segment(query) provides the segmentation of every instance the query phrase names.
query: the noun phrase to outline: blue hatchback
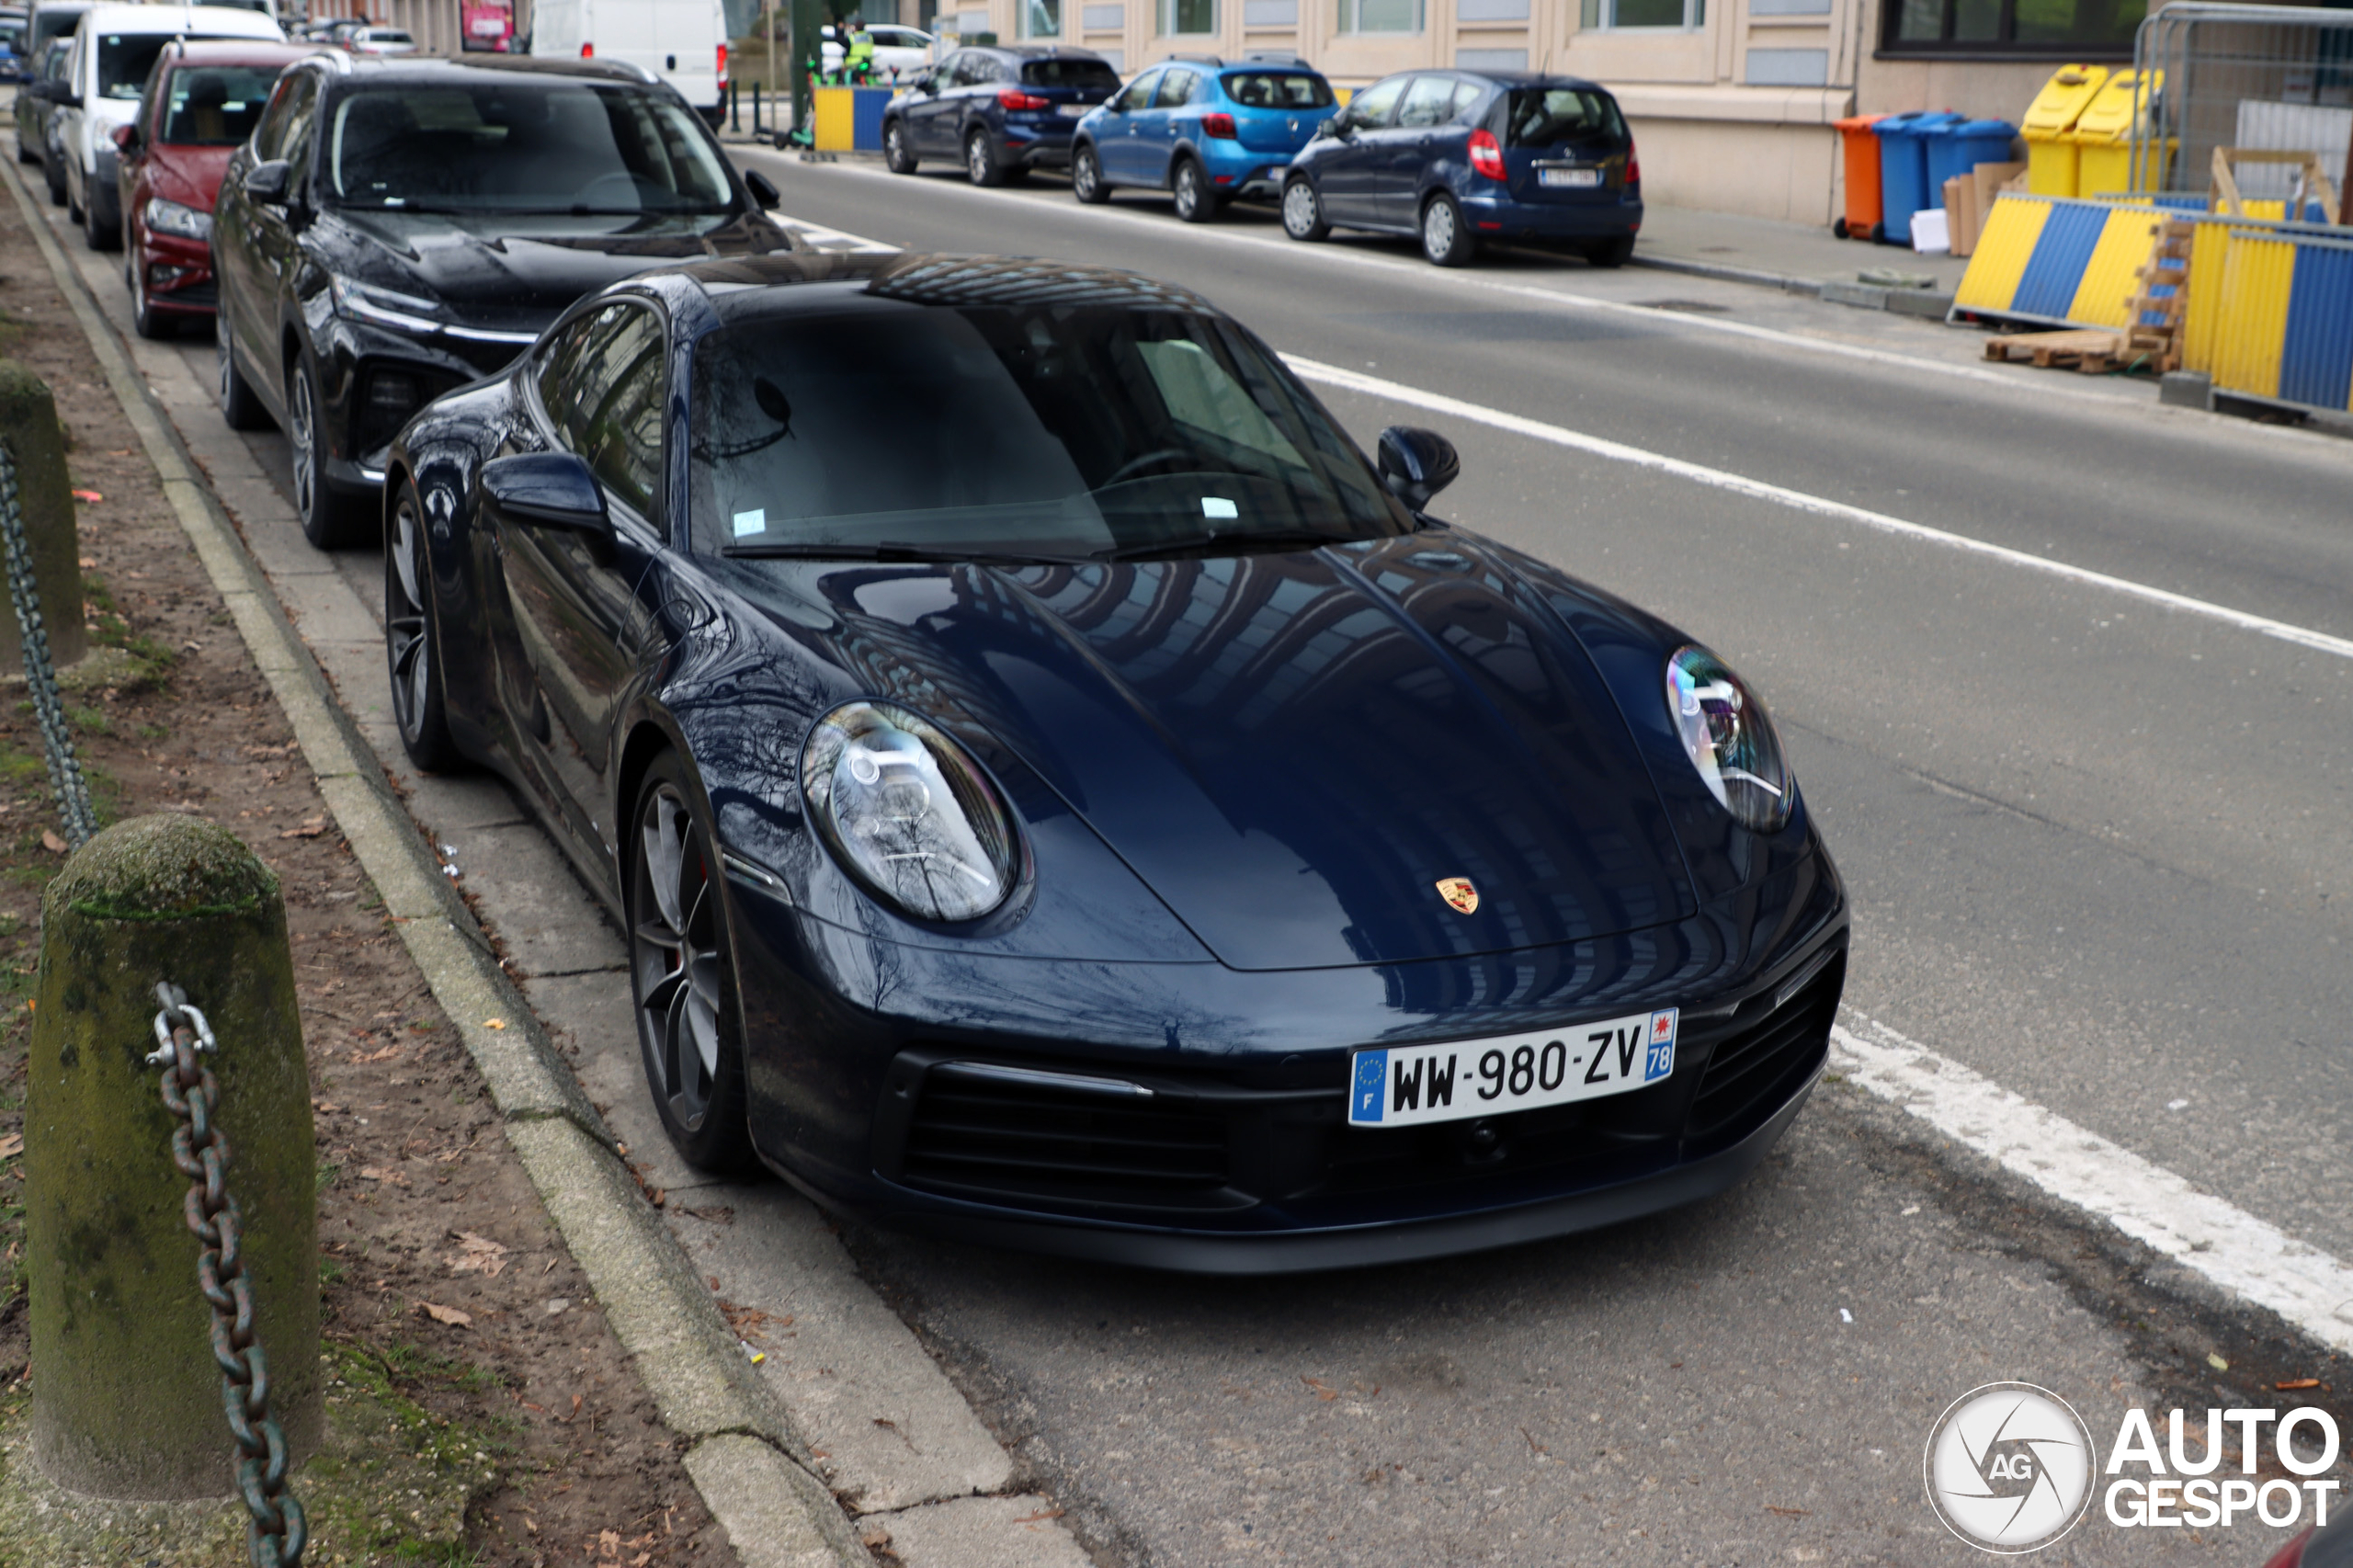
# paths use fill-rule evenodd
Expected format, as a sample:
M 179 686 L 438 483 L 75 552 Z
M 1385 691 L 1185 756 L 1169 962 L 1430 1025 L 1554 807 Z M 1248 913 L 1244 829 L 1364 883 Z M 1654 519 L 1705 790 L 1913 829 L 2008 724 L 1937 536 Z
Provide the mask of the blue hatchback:
M 1193 223 L 1211 221 L 1224 203 L 1241 195 L 1276 195 L 1292 156 L 1310 142 L 1336 101 L 1326 79 L 1291 56 L 1254 56 L 1231 65 L 1212 56 L 1179 56 L 1153 67 L 1079 122 L 1072 153 L 1072 187 L 1080 202 L 1106 202 L 1116 187 L 1169 189 L 1178 216 Z
M 1405 72 L 1365 88 L 1297 155 L 1281 192 L 1284 228 L 1293 240 L 1320 241 L 1335 226 L 1416 235 L 1428 260 L 1444 267 L 1466 264 L 1483 241 L 1557 244 L 1576 250 L 1597 266 L 1619 267 L 1631 256 L 1643 212 L 1634 143 L 1614 97 L 1601 86 L 1580 79 L 1523 73 L 1450 71 Z

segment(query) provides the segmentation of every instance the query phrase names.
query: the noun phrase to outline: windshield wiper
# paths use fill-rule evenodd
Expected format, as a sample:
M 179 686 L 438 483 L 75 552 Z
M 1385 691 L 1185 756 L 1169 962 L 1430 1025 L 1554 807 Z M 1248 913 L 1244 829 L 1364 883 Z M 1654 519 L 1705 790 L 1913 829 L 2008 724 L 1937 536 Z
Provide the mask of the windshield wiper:
M 1086 564 L 1102 558 L 1095 556 L 1057 554 L 1018 551 L 977 551 L 892 544 L 870 544 L 779 541 L 771 543 L 722 546 L 722 555 L 740 559 L 800 559 L 870 561 L 892 563 Z
M 1174 558 L 1195 554 L 1235 554 L 1259 551 L 1283 551 L 1315 548 L 1350 542 L 1353 536 L 1310 529 L 1267 530 L 1214 530 L 1179 540 L 1129 546 L 1100 553 L 1093 559 L 1110 562 Z

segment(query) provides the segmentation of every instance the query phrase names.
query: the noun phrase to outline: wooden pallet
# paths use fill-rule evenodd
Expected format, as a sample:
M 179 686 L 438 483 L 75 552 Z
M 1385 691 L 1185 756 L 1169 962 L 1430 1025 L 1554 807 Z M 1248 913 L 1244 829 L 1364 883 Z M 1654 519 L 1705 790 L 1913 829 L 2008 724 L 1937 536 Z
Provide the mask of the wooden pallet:
M 1986 339 L 1985 357 L 1991 361 L 2030 362 L 2038 368 L 2071 368 L 2090 375 L 2128 369 L 2145 356 L 2125 349 L 2122 334 L 2109 329 L 2073 329 L 1998 335 Z
M 2128 325 L 2123 335 L 2123 347 L 2145 358 L 2160 373 L 2179 369 L 2184 307 L 2187 303 L 2191 248 L 2196 226 L 2188 221 L 2169 220 L 2152 226 L 2153 244 L 2150 260 L 2135 272 L 2141 285 L 2128 303 Z

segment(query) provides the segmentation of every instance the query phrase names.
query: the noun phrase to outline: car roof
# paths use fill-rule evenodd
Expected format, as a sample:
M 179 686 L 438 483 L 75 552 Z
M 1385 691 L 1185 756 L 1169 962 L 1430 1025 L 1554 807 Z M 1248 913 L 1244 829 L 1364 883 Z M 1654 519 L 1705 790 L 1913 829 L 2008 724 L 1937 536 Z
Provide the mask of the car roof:
M 967 45 L 972 51 L 990 53 L 1019 59 L 1067 58 L 1103 61 L 1103 57 L 1094 51 L 1062 45 L 1034 44 Z
M 1506 87 L 1533 87 L 1572 89 L 1607 93 L 1608 89 L 1587 79 L 1568 75 L 1524 71 L 1475 69 L 1461 67 L 1445 67 L 1419 74 L 1453 74 L 1485 81 Z
M 245 37 L 274 40 L 283 38 L 283 31 L 273 18 L 262 13 L 233 6 L 107 3 L 89 6 L 81 22 L 95 33 L 137 34 L 204 32 L 215 36 Z
M 286 64 L 324 52 L 322 46 L 258 39 L 251 40 L 182 40 L 167 47 L 167 58 L 177 64 Z
M 807 252 L 689 261 L 639 275 L 616 288 L 673 277 L 690 281 L 710 300 L 723 323 L 759 320 L 838 306 L 848 295 L 874 297 L 919 304 L 975 307 L 1039 305 L 1086 306 L 1214 312 L 1216 308 L 1194 291 L 1119 268 L 1072 264 L 1035 258 L 917 253 L 833 253 Z
M 421 55 L 386 56 L 355 55 L 329 47 L 317 52 L 335 62 L 338 73 L 351 84 L 483 82 L 517 74 L 605 81 L 637 85 L 659 85 L 660 78 L 642 67 L 615 60 L 514 55 L 480 55 L 456 60 Z

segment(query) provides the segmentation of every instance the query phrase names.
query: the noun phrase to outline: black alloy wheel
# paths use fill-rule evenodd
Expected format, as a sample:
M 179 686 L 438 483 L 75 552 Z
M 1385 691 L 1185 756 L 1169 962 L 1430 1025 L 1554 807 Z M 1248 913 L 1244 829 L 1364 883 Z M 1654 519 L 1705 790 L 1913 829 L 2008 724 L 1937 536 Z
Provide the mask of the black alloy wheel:
M 120 222 L 106 222 L 100 215 L 97 201 L 94 198 L 85 202 L 83 222 L 85 244 L 93 252 L 107 252 L 119 248 L 121 244 Z
M 236 366 L 231 346 L 233 337 L 224 295 L 217 309 L 214 326 L 216 342 L 216 399 L 225 424 L 233 430 L 256 431 L 268 427 L 271 421 L 255 392 Z M 216 257 L 215 277 L 220 278 Z
M 973 186 L 986 187 L 1000 187 L 1006 183 L 1006 169 L 985 129 L 976 128 L 968 134 L 965 145 L 965 163 L 968 178 Z
M 1073 193 L 1081 204 L 1100 205 L 1109 201 L 1112 187 L 1103 177 L 1097 153 L 1091 144 L 1081 144 L 1073 153 L 1071 178 Z
M 1319 198 L 1311 182 L 1305 176 L 1295 176 L 1287 183 L 1282 192 L 1281 211 L 1284 231 L 1290 239 L 1304 242 L 1321 242 L 1330 234 L 1330 226 L 1324 217 Z
M 886 165 L 892 174 L 909 175 L 916 172 L 919 161 L 909 147 L 903 119 L 894 119 L 886 122 L 883 129 L 883 149 Z
M 1466 265 L 1475 254 L 1476 242 L 1456 199 L 1444 190 L 1433 194 L 1424 206 L 1419 231 L 1425 257 L 1436 266 L 1452 267 Z
M 385 626 L 388 669 L 397 726 L 409 759 L 427 772 L 451 772 L 464 763 L 448 726 L 445 689 L 431 591 L 432 577 L 424 512 L 414 486 L 404 481 L 400 488 L 385 551 Z
M 1599 268 L 1611 269 L 1622 267 L 1631 256 L 1636 244 L 1633 235 L 1619 235 L 1588 244 L 1583 253 L 1590 265 Z
M 1172 174 L 1172 189 L 1176 214 L 1185 222 L 1206 223 L 1217 217 L 1219 203 L 1209 176 L 1198 159 L 1186 157 L 1179 160 Z
M 706 1171 L 740 1171 L 751 1165 L 744 1064 L 719 862 L 710 849 L 714 838 L 691 799 L 683 765 L 674 752 L 654 762 L 641 788 L 628 853 L 631 860 L 627 887 L 632 988 L 643 1066 L 665 1131 L 688 1165 Z
M 290 380 L 288 438 L 290 449 L 293 496 L 305 537 L 316 548 L 328 551 L 368 543 L 365 512 L 347 497 L 336 493 L 328 481 L 323 402 L 317 388 L 316 371 L 307 357 L 298 358 Z

